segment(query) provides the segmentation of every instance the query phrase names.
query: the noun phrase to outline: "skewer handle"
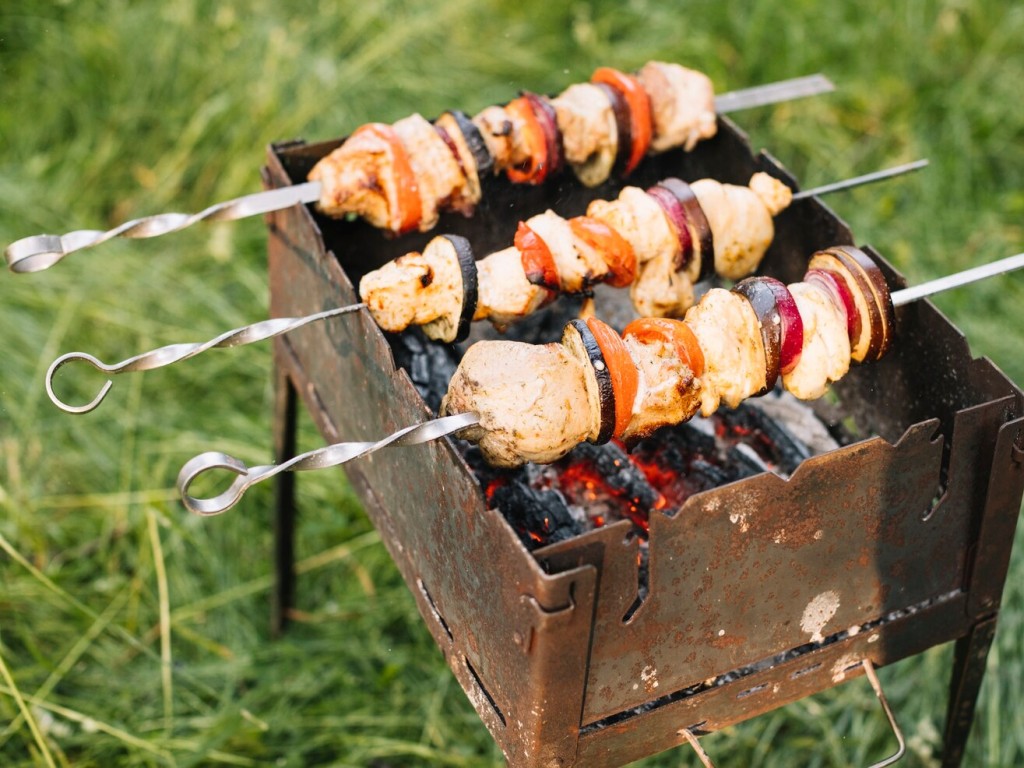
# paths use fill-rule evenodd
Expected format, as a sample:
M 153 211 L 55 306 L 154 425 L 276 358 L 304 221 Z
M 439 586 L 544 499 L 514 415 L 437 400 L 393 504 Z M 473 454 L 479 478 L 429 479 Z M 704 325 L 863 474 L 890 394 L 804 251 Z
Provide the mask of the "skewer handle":
M 56 359 L 48 369 L 45 379 L 46 392 L 54 404 L 66 412 L 80 414 L 92 411 L 102 402 L 113 384 L 109 379 L 93 400 L 83 406 L 73 406 L 64 402 L 55 394 L 52 383 L 57 371 L 70 362 L 77 361 L 87 363 L 97 370 L 110 374 L 151 370 L 167 366 L 196 356 L 210 349 L 241 346 L 265 340 L 290 332 L 313 322 L 357 311 L 366 307 L 362 302 L 301 317 L 274 318 L 228 331 L 204 343 L 182 343 L 169 345 L 145 352 L 114 364 L 106 364 L 89 354 L 80 352 L 67 353 Z
M 251 486 L 285 471 L 305 471 L 340 466 L 352 460 L 372 454 L 381 448 L 416 445 L 432 441 L 480 422 L 476 413 L 460 413 L 403 428 L 376 442 L 353 442 L 337 443 L 302 454 L 280 464 L 248 467 L 241 461 L 229 455 L 214 451 L 202 453 L 189 460 L 182 468 L 177 479 L 177 484 L 183 503 L 190 511 L 203 516 L 218 515 L 234 506 Z M 229 488 L 216 496 L 205 498 L 194 497 L 188 493 L 191 484 L 201 475 L 216 469 L 226 470 L 236 476 Z
M 296 204 L 314 203 L 320 198 L 321 182 L 308 182 L 303 184 L 251 194 L 216 204 L 194 214 L 172 213 L 157 214 L 132 220 L 106 231 L 94 230 L 79 230 L 60 235 L 37 235 L 21 239 L 8 246 L 4 252 L 9 270 L 18 273 L 29 273 L 45 270 L 73 252 L 98 245 L 115 237 L 136 238 L 150 238 L 181 230 L 201 221 L 228 221 L 249 217 L 287 208 Z

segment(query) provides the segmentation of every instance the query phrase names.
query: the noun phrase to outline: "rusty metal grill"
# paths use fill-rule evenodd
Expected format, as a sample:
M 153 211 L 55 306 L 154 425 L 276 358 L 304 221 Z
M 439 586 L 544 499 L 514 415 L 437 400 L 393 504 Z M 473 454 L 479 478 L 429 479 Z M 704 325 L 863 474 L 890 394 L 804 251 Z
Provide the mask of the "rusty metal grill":
M 1024 483 L 1024 395 L 986 359 L 972 359 L 965 338 L 927 300 L 899 308 L 897 343 L 882 362 L 856 368 L 835 388 L 836 400 L 815 405 L 871 436 L 804 461 L 788 480 L 765 472 L 692 497 L 679 509 L 650 516 L 649 593 L 637 610 L 637 543 L 624 520 L 529 553 L 498 510 L 488 509 L 479 481 L 449 441 L 374 456 L 350 466 L 348 474 L 452 670 L 512 766 L 616 766 L 685 742 L 685 733 L 710 733 L 860 675 L 864 660 L 882 666 L 946 642 L 956 640 L 943 765 L 959 766 L 994 630 Z M 326 441 L 370 440 L 431 415 L 405 371 L 395 368 L 389 344 L 366 314 L 307 328 L 274 342 L 277 374 L 276 450 L 280 461 L 292 455 L 298 397 L 312 415 Z M 357 301 L 353 286 L 366 271 L 426 242 L 426 234 L 388 240 L 359 222 L 329 221 L 300 206 L 268 216 L 272 315 L 297 316 Z M 517 221 L 551 206 L 567 216 L 581 213 L 591 198 L 618 194 L 609 186 L 586 191 L 567 178 L 555 185 L 525 189 L 494 180 L 474 218 L 444 217 L 438 230 L 469 236 L 479 255 L 508 245 Z M 669 175 L 744 183 L 758 169 L 795 181 L 772 157 L 753 153 L 741 131 L 721 118 L 718 135 L 691 153 L 673 152 L 647 159 L 631 182 L 641 187 Z M 809 253 L 853 240 L 848 227 L 817 198 L 796 203 L 776 219 L 776 239 L 761 270 L 789 282 L 800 279 Z M 291 598 L 294 478 L 282 474 L 278 487 L 277 532 L 279 585 L 275 620 L 280 626 Z M 301 181 L 312 164 L 338 144 L 292 142 L 271 147 L 263 177 L 268 188 Z M 880 258 L 891 286 L 903 285 L 902 277 Z

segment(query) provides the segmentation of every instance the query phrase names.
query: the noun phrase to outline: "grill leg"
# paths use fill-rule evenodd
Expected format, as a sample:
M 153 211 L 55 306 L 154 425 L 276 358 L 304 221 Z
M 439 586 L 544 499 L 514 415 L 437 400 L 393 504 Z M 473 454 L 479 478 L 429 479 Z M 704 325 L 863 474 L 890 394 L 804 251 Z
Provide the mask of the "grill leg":
M 951 680 L 942 762 L 943 768 L 959 768 L 974 718 L 976 704 L 984 674 L 988 655 L 995 633 L 997 614 L 976 623 L 968 634 L 956 641 L 954 664 Z
M 293 605 L 295 581 L 295 562 L 294 543 L 296 519 L 295 496 L 295 477 L 293 472 L 283 472 L 275 477 L 275 500 L 273 529 L 275 581 L 271 601 L 271 634 L 278 637 L 286 627 L 290 610 Z M 296 456 L 296 438 L 297 392 L 284 366 L 277 360 L 275 366 L 275 402 L 273 424 L 275 462 L 280 463 Z

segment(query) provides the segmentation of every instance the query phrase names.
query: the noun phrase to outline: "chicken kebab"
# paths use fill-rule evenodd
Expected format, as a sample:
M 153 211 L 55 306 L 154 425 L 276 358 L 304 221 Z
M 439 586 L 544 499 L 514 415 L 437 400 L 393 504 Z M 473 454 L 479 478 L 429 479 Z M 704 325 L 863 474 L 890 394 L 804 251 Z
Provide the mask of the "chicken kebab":
M 313 203 L 327 216 L 364 220 L 392 235 L 432 229 L 444 210 L 470 215 L 483 197 L 486 178 L 502 173 L 513 183 L 539 185 L 568 165 L 585 185 L 594 186 L 614 175 L 629 175 L 645 156 L 677 147 L 687 150 L 718 131 L 716 111 L 723 113 L 812 96 L 835 89 L 824 75 L 811 75 L 715 95 L 710 80 L 704 74 L 672 63 L 650 62 L 633 75 L 606 67 L 596 69 L 589 83 L 578 83 L 552 99 L 525 92 L 506 105 L 489 107 L 474 117 L 453 109 L 432 121 L 415 114 L 391 124 L 376 122 L 364 124 L 312 168 L 306 180 L 219 202 L 194 213 L 165 212 L 139 217 L 105 230 L 83 229 L 60 234 L 40 234 L 18 239 L 3 250 L 9 270 L 25 274 L 48 269 L 72 253 L 118 238 L 151 238 L 176 232 L 203 221 L 230 221 Z
M 660 427 L 687 421 L 699 412 L 707 417 L 722 404 L 735 408 L 744 399 L 766 393 L 781 379 L 782 386 L 799 399 L 817 399 L 848 371 L 851 362 L 877 361 L 889 350 L 894 328 L 894 308 L 884 276 L 872 258 L 856 247 L 843 245 L 814 253 L 803 281 L 787 285 L 773 278 L 758 275 L 741 281 L 730 290 L 712 288 L 682 319 L 641 318 L 627 325 L 621 336 L 598 318 L 568 322 L 560 342 L 538 345 L 502 340 L 477 342 L 468 349 L 450 382 L 439 415 L 475 413 L 479 421 L 456 435 L 478 444 L 486 461 L 500 468 L 555 461 L 583 441 L 602 443 L 616 437 L 628 444 L 650 434 Z
M 584 215 L 566 219 L 549 210 L 519 223 L 513 245 L 476 261 L 468 241 L 458 236 L 444 235 L 433 238 L 422 251 L 406 254 L 363 276 L 358 291 L 379 325 L 388 332 L 401 332 L 411 325 L 422 325 L 427 336 L 445 343 L 464 339 L 471 321 L 486 319 L 501 328 L 524 318 L 562 294 L 586 293 L 598 283 L 631 288 L 631 297 L 639 316 L 679 317 L 694 304 L 694 284 L 715 275 L 734 281 L 753 274 L 774 238 L 773 217 L 791 204 L 792 190 L 769 174 L 758 172 L 745 187 L 703 178 L 690 184 L 675 178 L 667 179 L 646 190 L 627 185 L 615 200 L 593 200 Z
M 358 127 L 339 147 L 319 161 L 309 174 L 309 180 L 322 183 L 318 208 L 331 217 L 359 216 L 374 226 L 396 234 L 433 229 L 442 211 L 471 213 L 482 197 L 481 180 L 488 174 L 504 174 L 514 183 L 539 185 L 567 165 L 585 186 L 597 186 L 615 173 L 626 177 L 646 155 L 680 147 L 688 151 L 717 132 L 714 88 L 707 75 L 676 64 L 652 61 L 632 75 L 607 67 L 597 68 L 588 83 L 575 83 L 553 99 L 527 92 L 503 106 L 489 106 L 472 118 L 459 111 L 447 111 L 432 123 L 417 113 L 391 124 L 375 122 Z
M 895 308 L 948 289 L 1024 268 L 1024 252 L 890 294 L 879 264 L 857 247 L 842 245 L 814 253 L 802 281 L 787 286 L 765 275 L 741 280 L 731 291 L 713 287 L 682 319 L 644 318 L 628 323 L 621 336 L 597 318 L 570 321 L 560 342 L 541 345 L 507 341 L 480 341 L 470 347 L 451 378 L 437 418 L 406 426 L 374 442 L 339 442 L 301 454 L 279 464 L 252 467 L 218 450 L 201 453 L 182 465 L 177 484 L 185 507 L 200 515 L 217 515 L 233 507 L 251 486 L 280 474 L 339 466 L 385 448 L 420 445 L 454 433 L 480 446 L 482 456 L 496 467 L 514 467 L 528 462 L 551 463 L 583 441 L 602 443 L 614 438 L 630 444 L 658 430 L 716 410 L 722 404 L 735 408 L 744 399 L 766 393 L 780 381 L 798 399 L 818 399 L 856 363 L 878 361 L 893 343 Z M 188 489 L 199 476 L 221 469 L 235 476 L 227 490 L 208 499 L 191 496 Z M 281 333 L 329 313 L 351 312 L 364 307 L 362 303 L 304 318 L 285 319 L 285 324 L 260 338 Z M 230 332 L 233 338 L 267 322 Z M 189 355 L 210 345 L 189 345 Z

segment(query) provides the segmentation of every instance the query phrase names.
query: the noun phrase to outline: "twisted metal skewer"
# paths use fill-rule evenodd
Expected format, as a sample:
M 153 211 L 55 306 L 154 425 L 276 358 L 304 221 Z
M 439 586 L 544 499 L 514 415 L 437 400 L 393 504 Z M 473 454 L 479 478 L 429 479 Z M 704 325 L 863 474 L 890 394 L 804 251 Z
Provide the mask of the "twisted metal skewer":
M 295 204 L 316 202 L 320 198 L 321 182 L 315 181 L 244 196 L 213 205 L 195 214 L 167 213 L 153 215 L 131 220 L 109 230 L 79 230 L 60 235 L 37 235 L 24 238 L 13 243 L 4 250 L 9 270 L 18 273 L 29 273 L 45 270 L 73 252 L 98 245 L 116 237 L 135 238 L 150 238 L 181 230 L 201 221 L 231 221 L 283 209 Z
M 248 195 L 216 204 L 196 214 L 169 213 L 152 215 L 127 222 L 107 231 L 97 230 L 79 230 L 60 235 L 37 235 L 24 238 L 9 245 L 4 251 L 9 270 L 18 273 L 29 273 L 45 270 L 73 252 L 95 246 L 116 237 L 137 238 L 154 237 L 183 229 L 203 220 L 218 221 L 234 220 L 282 209 L 293 205 L 318 202 L 321 191 L 321 182 L 315 181 Z M 834 84 L 822 74 L 815 74 L 721 94 L 715 97 L 716 112 L 724 113 L 827 93 L 835 90 Z
M 145 352 L 114 364 L 106 364 L 89 354 L 81 352 L 72 352 L 61 356 L 50 365 L 45 378 L 46 392 L 53 403 L 66 412 L 80 414 L 92 411 L 102 402 L 112 385 L 112 380 L 107 380 L 95 398 L 84 406 L 72 406 L 62 401 L 54 392 L 52 382 L 55 375 L 66 364 L 76 361 L 84 362 L 107 374 L 116 374 L 134 371 L 145 371 L 167 366 L 196 356 L 212 348 L 226 348 L 240 346 L 272 338 L 291 331 L 316 321 L 357 311 L 366 307 L 362 302 L 352 305 L 328 310 L 302 317 L 274 318 L 228 331 L 204 343 L 181 343 L 169 345 Z
M 186 509 L 203 516 L 210 516 L 222 513 L 234 506 L 251 486 L 286 471 L 304 471 L 340 466 L 352 460 L 369 455 L 382 448 L 415 445 L 432 441 L 480 422 L 477 413 L 468 412 L 440 418 L 403 428 L 376 442 L 349 442 L 337 443 L 302 454 L 280 464 L 248 467 L 239 459 L 217 451 L 205 452 L 194 457 L 182 467 L 177 480 L 177 486 Z M 213 497 L 199 498 L 188 494 L 189 487 L 200 475 L 221 468 L 237 476 L 227 490 Z

